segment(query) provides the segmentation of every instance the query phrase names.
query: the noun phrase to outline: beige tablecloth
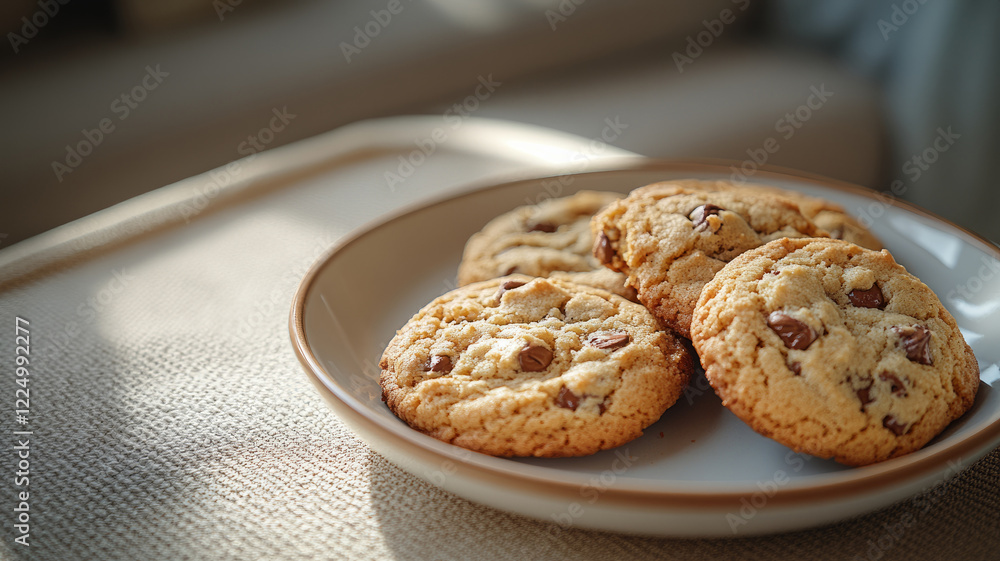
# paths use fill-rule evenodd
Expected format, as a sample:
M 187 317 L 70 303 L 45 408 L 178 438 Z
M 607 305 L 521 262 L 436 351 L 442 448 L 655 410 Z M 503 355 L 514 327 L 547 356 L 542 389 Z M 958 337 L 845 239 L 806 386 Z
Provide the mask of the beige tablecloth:
M 368 449 L 325 406 L 300 369 L 289 343 L 286 321 L 293 292 L 308 266 L 342 235 L 381 214 L 471 182 L 566 170 L 567 159 L 529 149 L 534 143 L 588 152 L 590 140 L 474 119 L 455 130 L 401 182 L 389 181 L 386 171 L 400 173 L 400 160 L 440 125 L 440 117 L 363 123 L 177 184 L 0 252 L 0 394 L 5 402 L 0 510 L 3 532 L 0 554 L 4 559 L 511 559 L 1000 559 L 1000 453 L 996 450 L 949 482 L 884 511 L 814 530 L 755 538 L 699 540 L 658 539 L 567 529 L 468 502 L 402 471 Z M 23 425 L 15 417 L 15 325 L 18 317 L 30 321 L 30 408 Z M 19 493 L 28 492 L 28 546 L 16 542 Z M 16 480 L 18 450 L 28 449 L 28 482 Z M 622 153 L 608 147 L 587 157 L 597 167 Z

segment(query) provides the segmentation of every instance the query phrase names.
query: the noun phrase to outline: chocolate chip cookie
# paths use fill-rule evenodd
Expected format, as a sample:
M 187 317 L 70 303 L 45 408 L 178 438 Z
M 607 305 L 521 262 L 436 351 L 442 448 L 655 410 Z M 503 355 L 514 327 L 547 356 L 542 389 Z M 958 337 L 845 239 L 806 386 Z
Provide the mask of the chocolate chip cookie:
M 773 187 L 754 184 L 749 184 L 743 187 L 788 198 L 796 204 L 802 214 L 828 233 L 830 237 L 844 240 L 869 249 L 878 250 L 884 248 L 880 240 L 868 229 L 852 216 L 841 206 L 826 200 L 809 196 L 793 191 L 783 190 Z
M 411 427 L 444 441 L 491 455 L 553 457 L 586 455 L 623 444 L 637 437 L 678 399 L 692 372 L 692 358 L 678 340 L 660 330 L 654 317 L 641 306 L 604 290 L 559 280 L 514 275 L 461 287 L 433 300 L 403 326 L 387 347 L 380 362 L 383 399 L 391 410 Z
M 702 291 L 692 322 L 692 338 L 708 379 L 726 407 L 760 433 L 799 451 L 851 465 L 866 465 L 918 450 L 971 407 L 978 389 L 980 368 L 953 319 L 930 288 L 897 264 L 887 251 L 872 251 L 844 241 L 829 239 L 781 239 L 748 251 L 729 262 Z
M 623 196 L 619 193 L 582 191 L 568 197 L 549 199 L 536 205 L 526 205 L 496 217 L 468 240 L 458 272 L 458 286 L 518 273 L 539 277 L 554 277 L 605 289 L 635 301 L 635 290 L 625 285 L 625 276 L 602 267 L 591 254 L 592 236 L 588 223 L 595 212 Z
M 668 327 L 685 337 L 690 337 L 691 315 L 703 287 L 728 262 L 743 252 L 778 238 L 826 236 L 826 232 L 802 215 L 797 206 L 787 198 L 749 189 L 734 188 L 728 183 L 687 180 L 653 184 L 634 190 L 624 199 L 612 203 L 593 218 L 591 226 L 594 233 L 593 253 L 597 259 L 611 269 L 627 274 L 627 283 L 637 291 L 639 300 Z

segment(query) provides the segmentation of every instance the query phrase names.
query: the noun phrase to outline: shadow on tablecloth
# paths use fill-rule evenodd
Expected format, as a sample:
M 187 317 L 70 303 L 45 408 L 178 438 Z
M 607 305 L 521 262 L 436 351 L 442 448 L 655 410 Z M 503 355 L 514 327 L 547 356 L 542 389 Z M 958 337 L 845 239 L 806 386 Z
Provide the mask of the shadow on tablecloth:
M 618 559 L 644 559 L 843 560 L 997 560 L 1000 542 L 1000 448 L 954 478 L 915 497 L 872 514 L 817 529 L 769 536 L 725 539 L 670 539 L 641 537 L 568 528 L 475 504 L 408 474 L 371 451 L 368 461 L 371 500 L 385 541 L 399 561 L 466 559 L 471 555 L 500 559 L 535 560 L 570 559 L 576 561 Z

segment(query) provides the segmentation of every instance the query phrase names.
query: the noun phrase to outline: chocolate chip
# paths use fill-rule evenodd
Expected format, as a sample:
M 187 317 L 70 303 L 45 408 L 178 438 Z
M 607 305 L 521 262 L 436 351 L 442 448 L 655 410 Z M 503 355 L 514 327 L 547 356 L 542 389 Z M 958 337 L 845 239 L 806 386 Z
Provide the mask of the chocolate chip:
M 856 393 L 862 405 L 861 410 L 864 411 L 866 405 L 874 401 L 874 399 L 870 397 L 870 387 L 866 387 L 864 388 L 858 389 Z
M 775 311 L 768 316 L 767 323 L 770 328 L 779 336 L 788 348 L 796 350 L 803 350 L 809 347 L 811 343 L 815 340 L 817 336 L 815 331 L 811 327 L 804 323 L 781 311 Z
M 507 269 L 503 276 L 509 275 L 514 273 L 518 271 L 518 267 L 515 265 L 516 266 L 512 266 Z
M 442 373 L 447 373 L 451 371 L 453 367 L 452 362 L 450 357 L 446 355 L 434 355 L 430 357 L 425 365 L 425 370 L 428 371 Z
M 593 252 L 594 256 L 603 264 L 611 263 L 614 257 L 614 252 L 609 239 L 602 230 L 595 241 Z
M 856 289 L 851 290 L 848 294 L 850 300 L 854 306 L 858 307 L 884 309 L 886 304 L 883 294 L 876 282 L 871 288 L 866 290 Z
M 883 426 L 898 436 L 904 435 L 911 426 L 907 424 L 899 423 L 892 415 L 888 415 L 883 418 Z
M 538 232 L 551 233 L 555 232 L 558 228 L 558 226 L 551 223 L 545 222 L 541 222 L 533 225 L 528 231 L 531 232 Z
M 801 364 L 798 362 L 793 362 L 788 365 L 790 370 L 797 376 L 801 376 Z
M 900 397 L 905 397 L 908 395 L 904 384 L 897 376 L 889 372 L 882 372 L 879 377 L 881 380 L 889 382 L 891 393 Z
M 519 365 L 523 371 L 536 372 L 545 370 L 551 362 L 553 358 L 552 351 L 542 346 L 527 344 L 520 352 L 518 357 Z
M 598 405 L 599 411 L 599 415 L 602 415 L 607 411 L 608 407 L 607 402 L 607 398 L 606 398 Z
M 564 386 L 565 387 L 560 388 L 555 400 L 557 406 L 575 411 L 581 403 L 581 396 L 579 396 Z
M 933 360 L 930 348 L 930 341 L 931 333 L 925 326 L 919 325 L 901 326 L 892 328 L 901 338 L 901 343 L 909 360 L 925 365 L 933 365 Z
M 609 350 L 613 351 L 621 348 L 627 345 L 630 341 L 630 337 L 627 333 L 621 332 L 613 333 L 597 333 L 593 334 L 588 338 L 587 343 L 599 349 Z
M 874 398 L 869 394 L 873 383 L 870 378 L 865 377 L 861 381 L 868 384 L 863 387 L 856 390 L 856 394 L 861 403 L 861 411 L 865 411 L 866 405 L 874 401 Z
M 689 214 L 689 218 L 693 221 L 695 230 L 707 228 L 707 217 L 713 215 L 718 215 L 722 208 L 712 204 L 706 204 L 697 207 Z
M 496 295 L 497 300 L 499 301 L 504 293 L 508 291 L 525 285 L 527 283 L 520 281 L 508 280 L 501 283 Z

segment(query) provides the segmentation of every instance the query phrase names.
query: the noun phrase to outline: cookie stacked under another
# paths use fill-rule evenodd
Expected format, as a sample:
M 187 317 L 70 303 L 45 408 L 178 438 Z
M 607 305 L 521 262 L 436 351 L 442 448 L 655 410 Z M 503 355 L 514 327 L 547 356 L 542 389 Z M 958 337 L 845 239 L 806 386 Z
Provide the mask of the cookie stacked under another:
M 745 251 L 779 238 L 827 236 L 825 232 L 804 216 L 795 204 L 786 198 L 763 192 L 720 187 L 719 183 L 689 180 L 653 184 L 634 190 L 624 199 L 614 202 L 595 216 L 591 226 L 594 231 L 594 255 L 609 268 L 626 274 L 628 284 L 637 290 L 638 299 L 668 327 L 684 337 L 690 338 L 691 317 L 702 288 L 728 262 Z
M 856 219 L 850 215 L 840 206 L 825 200 L 807 196 L 796 192 L 781 190 L 773 187 L 751 184 L 736 188 L 750 189 L 783 197 L 796 204 L 803 215 L 828 233 L 830 237 L 847 241 L 868 249 L 878 250 L 883 248 L 879 239 L 869 230 Z
M 681 342 L 662 330 L 644 307 L 604 290 L 557 280 L 514 275 L 461 287 L 433 300 L 397 332 L 381 359 L 383 398 L 392 411 L 414 428 L 446 442 L 491 455 L 556 457 L 585 455 L 623 444 L 637 437 L 679 398 L 693 370 L 691 358 Z
M 635 291 L 625 284 L 625 276 L 603 267 L 591 254 L 592 238 L 590 227 L 591 217 L 602 208 L 620 198 L 622 194 L 610 192 L 581 191 L 571 196 L 546 200 L 538 204 L 522 206 L 496 217 L 468 240 L 458 272 L 459 286 L 517 273 L 540 277 L 552 277 L 605 289 L 635 301 Z

